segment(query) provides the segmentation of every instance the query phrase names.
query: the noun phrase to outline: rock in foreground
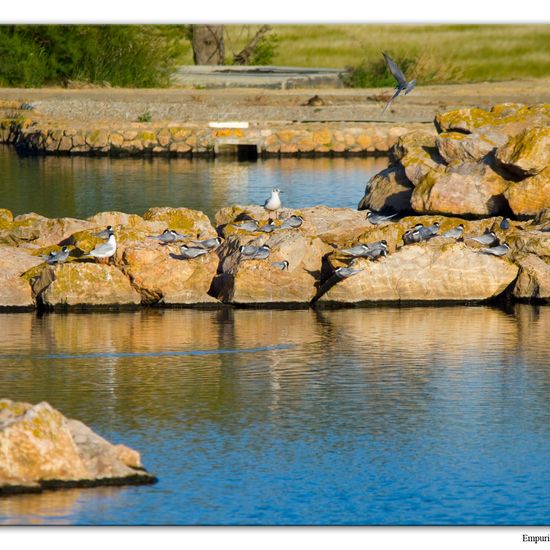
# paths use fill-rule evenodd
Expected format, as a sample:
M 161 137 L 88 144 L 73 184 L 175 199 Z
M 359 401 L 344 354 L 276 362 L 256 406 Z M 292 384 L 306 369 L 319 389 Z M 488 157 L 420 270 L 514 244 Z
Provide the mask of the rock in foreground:
M 39 492 L 43 489 L 111 485 L 148 484 L 156 482 L 156 478 L 142 468 L 139 453 L 122 445 L 113 445 L 96 434 L 81 422 L 66 418 L 58 411 L 45 402 L 34 405 L 2 399 L 0 403 L 0 495 L 24 492 Z

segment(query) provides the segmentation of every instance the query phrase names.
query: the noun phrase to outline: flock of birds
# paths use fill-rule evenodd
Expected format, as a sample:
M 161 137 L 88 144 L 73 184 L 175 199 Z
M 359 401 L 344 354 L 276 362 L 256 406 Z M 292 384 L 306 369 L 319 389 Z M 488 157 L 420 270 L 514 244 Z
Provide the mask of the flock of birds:
M 220 237 L 210 238 L 202 240 L 192 240 L 192 236 L 172 229 L 165 229 L 160 235 L 148 235 L 148 238 L 157 240 L 164 245 L 188 241 L 180 245 L 181 259 L 194 259 L 207 254 L 218 248 L 224 240 Z M 386 239 L 370 243 L 360 243 L 348 248 L 339 249 L 339 253 L 354 258 L 349 266 L 336 268 L 334 274 L 337 279 L 345 279 L 363 271 L 354 267 L 355 260 L 359 258 L 374 260 L 387 256 L 389 249 Z M 450 239 L 461 240 L 464 236 L 464 225 L 461 224 L 441 234 L 439 221 L 426 227 L 421 222 L 404 232 L 402 239 L 405 245 L 427 241 L 437 236 Z M 264 225 L 251 217 L 232 224 L 239 230 L 252 233 L 265 233 L 300 228 L 304 221 L 300 215 L 294 214 L 277 225 L 271 217 Z M 94 236 L 107 240 L 80 257 L 86 258 L 109 259 L 116 254 L 117 244 L 113 227 L 108 227 Z M 479 252 L 496 256 L 505 256 L 510 248 L 508 244 L 499 242 L 497 235 L 492 231 L 487 230 L 481 235 L 468 237 L 484 246 Z M 257 246 L 250 244 L 239 246 L 240 260 L 265 260 L 269 258 L 272 251 L 268 243 Z M 270 196 L 263 205 L 266 211 L 273 214 L 283 208 L 279 189 L 274 188 Z M 71 251 L 65 246 L 59 250 L 42 257 L 50 265 L 65 263 Z M 367 211 L 366 219 L 373 225 L 392 223 L 397 214 L 388 215 Z M 290 263 L 286 260 L 270 263 L 275 269 L 288 270 Z M 505 217 L 500 224 L 502 231 L 510 228 L 509 220 Z

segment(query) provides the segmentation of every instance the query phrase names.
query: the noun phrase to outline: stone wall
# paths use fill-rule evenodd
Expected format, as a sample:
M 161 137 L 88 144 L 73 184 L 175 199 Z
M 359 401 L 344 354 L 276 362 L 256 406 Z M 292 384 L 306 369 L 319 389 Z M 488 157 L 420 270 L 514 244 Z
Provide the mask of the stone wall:
M 309 156 L 387 154 L 400 136 L 412 130 L 429 126 L 424 124 L 412 124 L 397 126 L 387 123 L 364 123 L 351 125 L 343 123 L 280 123 L 272 125 L 265 123 L 250 124 L 248 128 L 211 128 L 208 123 L 129 123 L 122 127 L 107 123 L 97 123 L 87 126 L 69 121 L 49 121 L 20 116 L 4 116 L 0 121 L 0 143 L 12 144 L 24 152 L 46 154 L 126 155 L 134 156 L 153 155 L 176 156 L 215 156 L 231 149 L 237 152 L 239 146 L 252 146 L 253 153 L 262 156 Z

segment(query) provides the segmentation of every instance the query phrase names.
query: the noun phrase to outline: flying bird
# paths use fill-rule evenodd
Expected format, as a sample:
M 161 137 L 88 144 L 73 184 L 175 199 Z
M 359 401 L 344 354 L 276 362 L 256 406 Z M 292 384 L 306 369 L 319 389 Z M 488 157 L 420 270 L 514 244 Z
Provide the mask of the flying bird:
M 412 91 L 416 84 L 416 79 L 412 80 L 408 82 L 403 73 L 392 58 L 388 54 L 384 52 L 383 55 L 388 68 L 395 79 L 396 79 L 397 83 L 394 94 L 388 102 L 382 112 L 383 115 L 394 100 L 402 91 L 407 95 Z

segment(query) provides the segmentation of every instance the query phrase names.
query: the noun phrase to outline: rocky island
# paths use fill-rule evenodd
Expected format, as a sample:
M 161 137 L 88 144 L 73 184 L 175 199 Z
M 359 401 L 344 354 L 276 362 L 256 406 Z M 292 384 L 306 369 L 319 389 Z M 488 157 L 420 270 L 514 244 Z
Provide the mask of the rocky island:
M 32 213 L 14 217 L 9 210 L 0 210 L 0 261 L 3 283 L 0 289 L 0 307 L 21 309 L 116 308 L 147 306 L 187 306 L 214 307 L 224 304 L 248 306 L 294 306 L 402 302 L 474 302 L 497 299 L 550 300 L 550 105 L 500 104 L 488 110 L 464 109 L 438 114 L 431 129 L 414 130 L 399 137 L 391 150 L 392 164 L 369 181 L 358 210 L 317 206 L 297 210 L 282 208 L 275 214 L 255 205 L 232 205 L 218 211 L 213 224 L 204 213 L 185 208 L 151 208 L 142 215 L 103 211 L 85 220 L 66 218 L 51 219 Z M 107 263 L 86 256 L 102 239 L 96 235 L 110 225 L 116 238 L 116 252 Z M 355 257 L 341 251 L 350 247 L 385 241 L 384 255 Z M 214 246 L 189 258 L 180 246 L 220 237 Z M 428 237 L 408 242 L 407 235 L 417 227 L 437 227 Z M 153 237 L 171 229 L 186 237 L 182 242 L 165 242 Z M 260 247 L 268 245 L 264 258 L 245 257 L 242 247 Z M 368 211 L 398 213 L 396 217 L 377 223 L 368 218 Z M 68 258 L 63 262 L 47 262 L 48 254 L 57 252 L 67 246 Z M 463 230 L 460 236 L 451 239 L 444 234 L 460 226 Z M 295 215 L 301 221 L 294 227 L 284 223 Z M 491 234 L 488 247 L 483 236 Z
M 92 487 L 110 485 L 133 485 L 154 483 L 158 480 L 143 468 L 139 453 L 123 445 L 113 445 L 95 433 L 82 422 L 65 417 L 45 401 L 36 405 L 0 399 L 0 496 L 17 493 L 36 493 L 44 490 L 77 487 Z

